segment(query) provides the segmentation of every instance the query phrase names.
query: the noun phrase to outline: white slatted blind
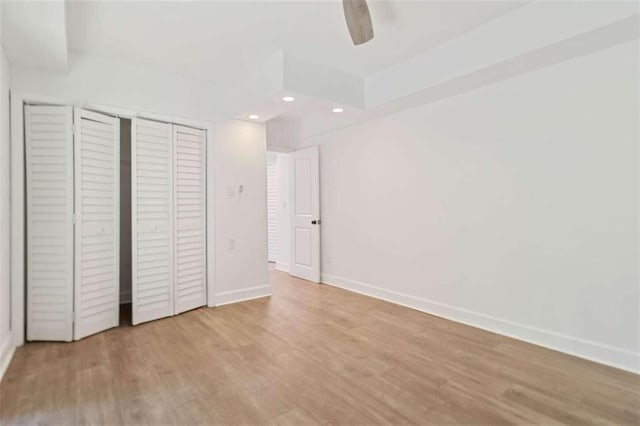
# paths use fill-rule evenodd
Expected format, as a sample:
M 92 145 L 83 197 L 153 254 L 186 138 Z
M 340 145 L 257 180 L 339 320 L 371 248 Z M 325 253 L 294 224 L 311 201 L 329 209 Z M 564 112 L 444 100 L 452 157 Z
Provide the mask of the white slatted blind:
M 132 258 L 132 323 L 136 324 L 172 315 L 174 311 L 173 236 L 173 190 L 172 167 L 173 160 L 172 143 L 172 125 L 143 119 L 134 118 L 132 122 Z
M 273 162 L 267 163 L 267 214 L 268 236 L 268 260 L 271 262 L 275 262 L 277 257 L 277 212 L 278 208 L 277 203 L 277 163 Z
M 175 314 L 206 305 L 206 212 L 205 189 L 205 161 L 206 157 L 205 146 L 206 139 L 204 131 L 182 126 L 174 125 L 174 164 L 175 174 L 174 178 L 175 196 L 174 206 L 175 226 Z
M 63 106 L 25 106 L 26 179 L 27 213 L 27 340 L 54 340 L 71 341 L 73 336 L 72 318 L 73 308 L 73 158 L 72 108 Z
M 76 220 L 75 243 L 75 325 L 74 336 L 76 340 L 118 325 L 119 319 L 119 120 L 112 117 L 76 108 L 74 122 L 76 127 L 75 148 L 75 198 Z

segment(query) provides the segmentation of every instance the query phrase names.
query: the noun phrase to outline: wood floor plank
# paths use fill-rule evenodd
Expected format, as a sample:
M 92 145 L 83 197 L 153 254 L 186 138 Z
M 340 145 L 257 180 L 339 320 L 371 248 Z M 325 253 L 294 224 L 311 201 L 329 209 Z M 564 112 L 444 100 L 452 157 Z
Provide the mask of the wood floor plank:
M 340 289 L 309 283 L 271 270 L 272 297 L 213 308 L 205 308 L 133 327 L 125 313 L 120 327 L 71 343 L 30 343 L 18 349 L 0 385 L 0 424 L 90 424 L 165 425 L 205 424 L 240 425 L 468 424 L 475 425 L 522 424 L 640 424 L 640 376 Z

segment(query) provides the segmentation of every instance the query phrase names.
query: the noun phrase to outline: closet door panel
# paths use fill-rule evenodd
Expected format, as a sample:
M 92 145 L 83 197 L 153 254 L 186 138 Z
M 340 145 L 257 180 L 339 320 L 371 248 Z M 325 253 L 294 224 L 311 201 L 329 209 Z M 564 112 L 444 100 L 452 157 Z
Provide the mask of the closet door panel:
M 74 211 L 73 172 L 73 135 L 72 108 L 64 106 L 25 106 L 26 190 L 27 286 L 27 340 L 71 341 L 73 337 L 73 215 Z
M 75 150 L 75 198 L 76 220 L 75 245 L 75 323 L 74 336 L 76 340 L 118 325 L 119 321 L 119 120 L 113 117 L 76 108 L 74 122 L 76 127 Z
M 136 324 L 172 315 L 174 311 L 173 235 L 173 191 L 172 168 L 173 157 L 172 142 L 172 128 L 170 124 L 135 118 L 132 123 L 132 276 L 132 323 Z
M 175 218 L 175 314 L 206 305 L 206 210 L 205 183 L 206 135 L 204 131 L 187 127 L 174 125 L 174 164 L 175 174 L 174 178 L 175 192 L 174 212 Z

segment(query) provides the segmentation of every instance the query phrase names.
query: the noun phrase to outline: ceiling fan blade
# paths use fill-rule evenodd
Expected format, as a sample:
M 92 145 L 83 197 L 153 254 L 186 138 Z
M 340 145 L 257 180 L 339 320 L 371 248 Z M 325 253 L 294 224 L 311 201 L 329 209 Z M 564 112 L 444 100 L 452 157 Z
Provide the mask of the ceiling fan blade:
M 346 22 L 354 45 L 359 45 L 371 40 L 374 36 L 371 18 L 370 15 L 366 0 L 343 0 L 343 6 Z

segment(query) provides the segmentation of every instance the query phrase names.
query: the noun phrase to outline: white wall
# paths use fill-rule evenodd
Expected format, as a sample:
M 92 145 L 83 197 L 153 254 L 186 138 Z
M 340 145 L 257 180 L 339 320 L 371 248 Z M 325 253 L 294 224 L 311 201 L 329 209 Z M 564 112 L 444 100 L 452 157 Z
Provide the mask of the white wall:
M 10 210 L 10 144 L 9 95 L 10 73 L 8 62 L 2 49 L 2 44 L 0 38 L 0 380 L 9 360 L 9 355 L 13 348 L 13 341 L 10 329 Z M 0 5 L 0 23 L 2 19 L 1 15 L 2 5 Z
M 322 266 L 324 281 L 620 367 L 640 372 L 640 330 L 638 252 L 638 42 L 630 42 L 533 72 L 470 92 L 306 141 L 304 145 L 321 144 Z
M 261 124 L 237 120 L 216 122 L 214 139 L 215 149 L 214 155 L 215 191 L 215 268 L 215 305 L 271 294 L 268 279 L 267 246 L 266 178 L 266 147 L 265 126 Z
M 104 105 L 129 108 L 135 110 L 200 120 L 211 121 L 219 112 L 219 90 L 213 84 L 124 62 L 120 60 L 76 53 L 72 51 L 69 56 L 70 70 L 66 73 L 56 73 L 35 69 L 19 67 L 12 67 L 12 90 L 25 93 L 70 99 L 79 104 Z
M 4 1 L 3 9 L 2 36 L 6 41 L 5 46 L 5 52 L 12 64 L 20 64 L 45 69 L 53 69 L 66 72 L 68 62 L 67 48 L 68 44 L 66 21 L 66 2 L 62 1 L 34 2 L 24 1 Z
M 266 122 L 266 127 L 267 147 L 269 151 L 278 152 L 289 152 L 295 150 L 295 146 L 299 143 L 300 129 L 300 120 L 295 118 L 277 117 Z

